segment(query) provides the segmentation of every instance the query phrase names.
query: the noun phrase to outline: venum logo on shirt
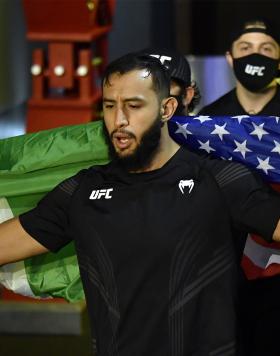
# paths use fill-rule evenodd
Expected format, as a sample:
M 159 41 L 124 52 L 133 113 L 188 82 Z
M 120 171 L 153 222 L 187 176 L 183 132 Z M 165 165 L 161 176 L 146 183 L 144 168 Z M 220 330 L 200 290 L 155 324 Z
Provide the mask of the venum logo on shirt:
M 193 179 L 189 179 L 191 180 L 180 180 L 179 184 L 178 185 L 181 192 L 183 195 L 185 192 L 185 188 L 189 189 L 188 190 L 189 195 L 190 194 L 194 186 L 194 182 Z
M 112 197 L 111 193 L 113 190 L 113 188 L 111 188 L 107 189 L 93 190 L 89 198 L 91 200 L 97 200 L 102 198 L 107 199 L 111 199 Z

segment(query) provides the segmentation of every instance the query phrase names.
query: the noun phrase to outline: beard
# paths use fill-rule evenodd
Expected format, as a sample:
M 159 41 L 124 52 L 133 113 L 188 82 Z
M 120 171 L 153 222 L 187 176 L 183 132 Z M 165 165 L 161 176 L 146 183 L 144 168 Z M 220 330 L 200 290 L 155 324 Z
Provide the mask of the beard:
M 132 138 L 136 139 L 135 135 L 123 129 L 115 130 L 109 135 L 104 123 L 104 134 L 108 145 L 110 158 L 118 162 L 118 163 L 124 170 L 129 171 L 135 171 L 143 169 L 149 166 L 158 151 L 161 135 L 161 129 L 163 124 L 159 115 L 157 117 L 151 125 L 143 134 L 141 138 L 140 142 L 132 153 L 125 156 L 120 155 L 116 150 L 112 142 L 112 137 L 115 132 L 122 132 L 128 134 Z

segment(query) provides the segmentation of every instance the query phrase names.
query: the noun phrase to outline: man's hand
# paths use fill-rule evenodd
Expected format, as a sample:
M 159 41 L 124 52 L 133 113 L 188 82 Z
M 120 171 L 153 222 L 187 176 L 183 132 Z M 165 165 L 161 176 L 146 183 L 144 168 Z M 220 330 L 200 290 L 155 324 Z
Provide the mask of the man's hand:
M 277 242 L 280 242 L 280 220 L 279 220 L 277 225 L 274 231 L 273 236 L 273 240 Z

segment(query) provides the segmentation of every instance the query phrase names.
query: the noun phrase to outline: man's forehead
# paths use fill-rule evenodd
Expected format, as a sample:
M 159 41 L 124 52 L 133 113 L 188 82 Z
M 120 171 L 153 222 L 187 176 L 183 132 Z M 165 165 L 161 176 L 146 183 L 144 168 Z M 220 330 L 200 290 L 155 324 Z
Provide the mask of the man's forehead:
M 108 80 L 104 82 L 103 87 L 103 100 L 128 100 L 128 98 L 137 98 L 143 100 L 157 96 L 157 94 L 154 89 L 152 80 L 151 75 L 146 69 L 135 70 L 122 74 L 118 72 L 113 73 L 109 76 Z
M 150 83 L 152 80 L 152 76 L 150 72 L 146 69 L 142 69 L 136 69 L 129 71 L 125 73 L 115 72 L 110 74 L 107 81 L 104 82 L 104 86 L 108 85 L 112 85 L 117 82 L 128 82 L 130 83 L 135 82 Z
M 253 43 L 270 43 L 276 45 L 274 46 L 279 46 L 277 42 L 269 35 L 261 32 L 249 32 L 251 33 L 246 33 L 241 35 L 235 42 L 237 44 L 244 42 Z

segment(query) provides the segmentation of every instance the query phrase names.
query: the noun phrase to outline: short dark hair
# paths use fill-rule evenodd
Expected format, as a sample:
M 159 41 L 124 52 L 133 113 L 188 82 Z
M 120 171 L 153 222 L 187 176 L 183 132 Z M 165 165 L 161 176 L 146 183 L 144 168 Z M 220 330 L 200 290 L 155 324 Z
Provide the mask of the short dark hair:
M 199 88 L 197 84 L 194 80 L 188 85 L 183 81 L 172 77 L 171 80 L 173 80 L 180 88 L 180 94 L 178 95 L 183 95 L 181 96 L 185 97 L 185 94 L 186 88 L 191 87 L 192 87 L 194 91 L 194 95 L 192 99 L 188 105 L 187 106 L 187 113 L 184 115 L 186 115 L 193 112 L 199 103 L 201 99 L 201 94 Z
M 146 69 L 149 75 L 151 75 L 153 87 L 153 90 L 157 93 L 159 100 L 168 97 L 170 92 L 170 76 L 167 69 L 161 63 L 159 60 L 148 55 L 144 55 L 138 52 L 127 54 L 115 60 L 109 64 L 105 70 L 103 77 L 102 84 L 110 84 L 110 76 L 115 73 L 122 75 L 134 70 Z

